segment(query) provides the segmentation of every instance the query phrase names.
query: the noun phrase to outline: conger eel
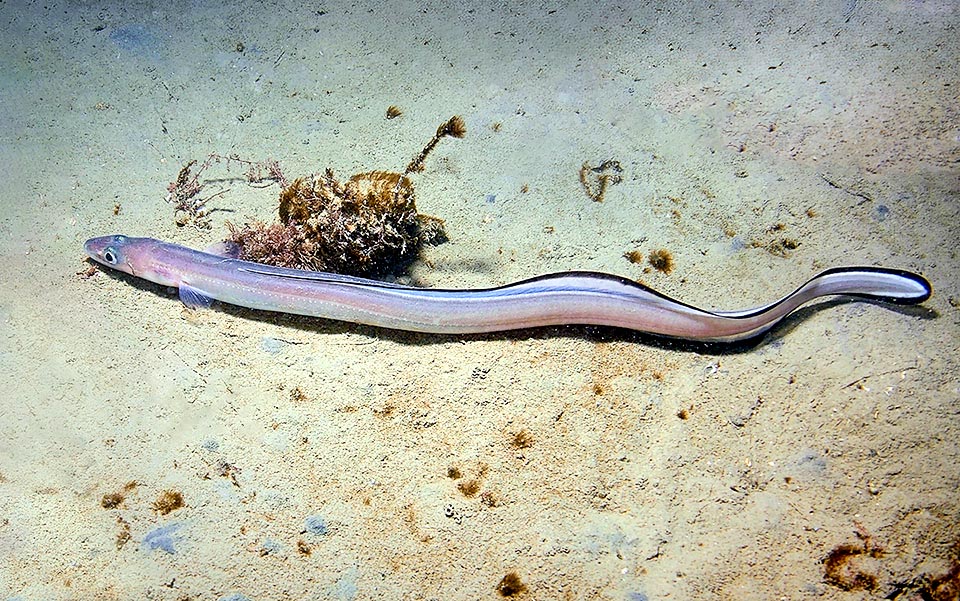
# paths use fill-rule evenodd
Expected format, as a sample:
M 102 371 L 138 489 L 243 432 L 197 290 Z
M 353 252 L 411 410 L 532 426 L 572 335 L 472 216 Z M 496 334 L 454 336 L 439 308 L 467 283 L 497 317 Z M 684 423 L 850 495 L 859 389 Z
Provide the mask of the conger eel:
M 213 299 L 247 308 L 311 316 L 410 331 L 452 334 L 489 332 L 567 324 L 614 326 L 663 336 L 699 341 L 741 341 L 760 335 L 806 302 L 826 295 L 846 295 L 905 305 L 922 303 L 932 295 L 932 287 L 924 277 L 907 271 L 873 267 L 848 267 L 825 270 L 777 302 L 751 309 L 736 311 L 709 311 L 678 301 L 626 278 L 597 272 L 571 271 L 540 276 L 495 288 L 454 290 L 419 288 L 330 273 L 280 268 L 199 251 L 153 239 L 115 235 L 88 239 L 84 250 L 97 262 L 158 284 L 178 288 L 180 299 L 190 308 L 209 306 Z

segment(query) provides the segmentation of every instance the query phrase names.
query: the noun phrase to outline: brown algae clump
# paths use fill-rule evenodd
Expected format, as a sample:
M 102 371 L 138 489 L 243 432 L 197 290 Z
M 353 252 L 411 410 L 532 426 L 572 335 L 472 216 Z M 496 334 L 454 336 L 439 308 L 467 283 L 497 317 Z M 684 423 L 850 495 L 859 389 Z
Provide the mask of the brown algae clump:
M 441 219 L 419 214 L 416 208 L 414 187 L 407 175 L 423 171 L 426 157 L 443 137 L 462 138 L 466 132 L 463 120 L 456 115 L 440 126 L 432 139 L 408 165 L 404 172 L 372 171 L 354 175 L 345 181 L 338 180 L 330 168 L 323 173 L 296 179 L 284 187 L 279 198 L 279 223 L 271 225 L 257 222 L 240 227 L 230 224 L 230 239 L 239 246 L 241 259 L 280 266 L 357 275 L 378 275 L 402 272 L 418 256 L 421 245 L 442 243 L 446 238 Z

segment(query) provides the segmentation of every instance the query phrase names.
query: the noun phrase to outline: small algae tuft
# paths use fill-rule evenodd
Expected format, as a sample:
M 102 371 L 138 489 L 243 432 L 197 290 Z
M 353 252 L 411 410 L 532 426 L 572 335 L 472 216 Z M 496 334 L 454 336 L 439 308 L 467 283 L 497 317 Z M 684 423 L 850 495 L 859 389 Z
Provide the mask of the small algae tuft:
M 504 597 L 513 597 L 524 593 L 527 588 L 516 571 L 510 571 L 501 580 L 496 587 L 497 592 Z
M 135 480 L 131 480 L 124 485 L 119 491 L 104 494 L 101 498 L 100 505 L 105 509 L 113 509 L 122 508 L 127 495 L 136 488 L 138 484 Z
M 527 429 L 521 429 L 511 435 L 510 442 L 511 446 L 517 449 L 524 449 L 533 446 L 534 442 L 533 436 Z
M 118 508 L 123 502 L 124 498 L 122 494 L 118 493 L 108 493 L 104 494 L 101 500 L 101 506 L 106 509 L 111 509 Z
M 179 491 L 173 490 L 166 490 L 160 494 L 156 501 L 152 504 L 153 509 L 161 515 L 165 515 L 183 507 L 185 505 L 183 495 Z
M 658 249 L 651 252 L 648 257 L 648 261 L 651 267 L 665 274 L 669 275 L 674 270 L 674 260 L 671 252 L 665 249 Z
M 478 479 L 469 479 L 459 483 L 457 487 L 464 496 L 469 497 L 473 497 L 480 491 L 481 485 Z

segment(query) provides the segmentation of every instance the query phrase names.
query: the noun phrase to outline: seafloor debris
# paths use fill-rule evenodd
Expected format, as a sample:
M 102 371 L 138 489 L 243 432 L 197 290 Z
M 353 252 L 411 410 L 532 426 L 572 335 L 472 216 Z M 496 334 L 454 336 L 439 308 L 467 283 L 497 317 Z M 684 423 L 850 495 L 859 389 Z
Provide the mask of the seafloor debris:
M 619 162 L 613 159 L 604 161 L 594 168 L 588 162 L 584 162 L 579 172 L 579 179 L 585 193 L 590 199 L 596 202 L 603 202 L 607 190 L 610 185 L 619 184 L 622 180 L 621 174 L 623 170 Z
M 286 187 L 287 183 L 283 176 L 278 163 L 274 160 L 259 162 L 247 161 L 236 155 L 224 156 L 215 153 L 209 155 L 202 164 L 195 160 L 189 160 L 179 171 L 176 179 L 168 184 L 166 201 L 174 205 L 175 223 L 180 227 L 191 224 L 198 229 L 211 229 L 210 214 L 214 211 L 207 205 L 211 200 L 224 194 L 229 190 L 224 189 L 209 195 L 202 194 L 206 181 L 202 179 L 203 174 L 214 164 L 225 162 L 228 168 L 234 162 L 248 167 L 244 177 L 248 182 L 256 184 L 272 181 L 279 183 L 282 187 Z M 114 214 L 119 214 L 120 208 L 119 204 L 114 207 Z
M 462 138 L 466 132 L 463 120 L 457 115 L 440 125 L 432 139 L 407 166 L 404 172 L 374 171 L 357 174 L 344 181 L 337 179 L 331 169 L 284 184 L 279 199 L 279 223 L 252 222 L 241 226 L 229 224 L 230 240 L 238 245 L 242 259 L 280 266 L 357 275 L 379 275 L 402 272 L 418 255 L 423 244 L 439 244 L 446 240 L 442 220 L 417 213 L 413 184 L 407 175 L 422 171 L 426 157 L 444 137 Z M 273 178 L 282 182 L 285 178 Z
M 878 565 L 876 560 L 884 555 L 884 549 L 875 543 L 873 538 L 860 524 L 855 522 L 855 533 L 863 544 L 841 544 L 833 548 L 823 560 L 824 570 L 824 579 L 827 583 L 846 591 L 861 590 L 875 590 L 878 585 Z
M 184 226 L 191 223 L 200 229 L 210 229 L 209 211 L 206 206 L 207 199 L 199 195 L 203 185 L 199 182 L 199 176 L 203 168 L 194 172 L 193 168 L 196 164 L 197 160 L 191 160 L 181 168 L 175 181 L 171 182 L 168 186 L 167 202 L 174 204 L 175 219 L 178 226 Z

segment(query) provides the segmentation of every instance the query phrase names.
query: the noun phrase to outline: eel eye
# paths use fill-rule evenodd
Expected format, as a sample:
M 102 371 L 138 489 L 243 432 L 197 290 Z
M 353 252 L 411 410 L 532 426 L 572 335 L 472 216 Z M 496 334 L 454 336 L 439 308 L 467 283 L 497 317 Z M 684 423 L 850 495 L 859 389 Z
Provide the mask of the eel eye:
M 116 251 L 112 248 L 107 248 L 103 251 L 102 256 L 103 260 L 107 263 L 111 265 L 117 265 L 117 258 Z

